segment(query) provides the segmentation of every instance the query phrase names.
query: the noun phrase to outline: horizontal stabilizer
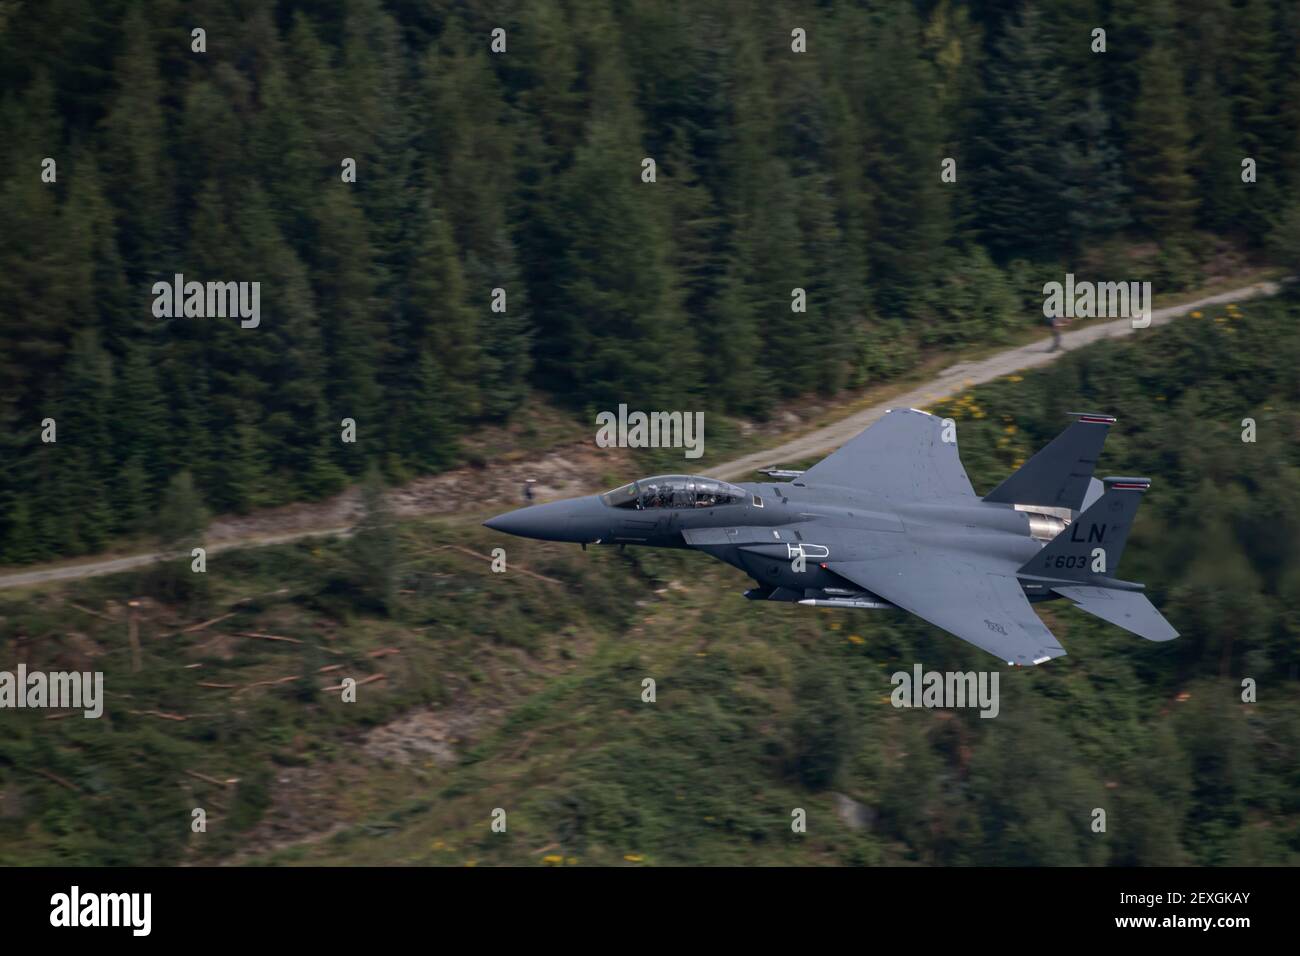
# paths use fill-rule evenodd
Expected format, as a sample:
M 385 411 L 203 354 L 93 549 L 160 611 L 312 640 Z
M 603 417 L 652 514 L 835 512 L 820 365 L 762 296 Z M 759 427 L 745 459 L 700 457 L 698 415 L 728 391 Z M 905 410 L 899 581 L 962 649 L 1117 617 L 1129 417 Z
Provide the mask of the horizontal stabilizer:
M 1178 633 L 1142 593 L 1135 591 L 1119 590 L 1083 585 L 1053 587 L 1056 593 L 1070 600 L 1082 610 L 1151 641 L 1166 641 L 1177 637 Z

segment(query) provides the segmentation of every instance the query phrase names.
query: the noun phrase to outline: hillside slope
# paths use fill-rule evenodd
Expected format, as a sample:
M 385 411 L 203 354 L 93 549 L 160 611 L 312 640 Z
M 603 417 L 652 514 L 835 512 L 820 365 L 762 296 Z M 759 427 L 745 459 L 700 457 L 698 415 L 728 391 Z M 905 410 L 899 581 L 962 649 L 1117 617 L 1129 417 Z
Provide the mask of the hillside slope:
M 1300 862 L 1298 660 L 1300 436 L 1300 331 L 1295 304 L 1271 301 L 1217 310 L 1132 341 L 1099 343 L 1042 370 L 993 382 L 932 408 L 958 420 L 964 463 L 981 492 L 1058 430 L 1065 411 L 1083 406 L 1119 415 L 1100 470 L 1155 478 L 1125 556 L 1125 576 L 1142 581 L 1183 636 L 1156 646 L 1056 604 L 1041 610 L 1070 653 L 1047 667 L 1002 672 L 1000 715 L 892 708 L 889 675 L 916 662 L 941 671 L 989 667 L 981 653 L 910 618 L 754 605 L 741 599 L 742 575 L 695 554 L 573 548 L 500 538 L 481 528 L 418 518 L 397 526 L 394 605 L 386 615 L 357 540 L 322 540 L 220 555 L 204 579 L 166 600 L 126 601 L 162 591 L 154 576 L 101 577 L 23 599 L 0 599 L 4 659 L 47 669 L 103 669 L 109 698 L 104 719 L 10 710 L 0 742 L 0 863 L 258 862 L 572 865 L 630 863 L 1259 864 Z M 506 547 L 508 570 L 495 575 L 485 555 Z M 1259 704 L 1241 703 L 1241 680 L 1257 682 Z M 341 702 L 342 678 L 358 681 L 356 703 Z M 1092 810 L 1107 809 L 1108 831 L 1091 832 Z M 190 830 L 195 807 L 208 811 L 207 833 Z M 1243 444 L 1241 420 L 1254 418 L 1259 440 Z M 791 813 L 806 810 L 808 833 L 791 832 Z M 642 702 L 644 679 L 656 681 L 656 702 Z M 490 829 L 496 809 L 506 811 L 506 832 Z

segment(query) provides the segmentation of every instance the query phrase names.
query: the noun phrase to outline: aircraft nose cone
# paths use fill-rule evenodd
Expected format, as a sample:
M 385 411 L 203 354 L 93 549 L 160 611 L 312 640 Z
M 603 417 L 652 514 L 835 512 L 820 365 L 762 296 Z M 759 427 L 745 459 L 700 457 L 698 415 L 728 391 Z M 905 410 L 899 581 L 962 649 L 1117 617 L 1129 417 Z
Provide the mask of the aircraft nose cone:
M 508 524 L 509 512 L 489 519 L 482 523 L 484 527 L 499 531 L 508 532 Z
M 524 537 L 538 537 L 535 533 L 539 526 L 536 516 L 526 514 L 533 509 L 528 507 L 493 517 L 483 523 L 485 527 L 501 532 Z
M 484 522 L 485 526 L 494 530 L 518 536 L 553 541 L 587 541 L 600 536 L 591 525 L 595 510 L 585 498 L 534 505 L 496 516 Z

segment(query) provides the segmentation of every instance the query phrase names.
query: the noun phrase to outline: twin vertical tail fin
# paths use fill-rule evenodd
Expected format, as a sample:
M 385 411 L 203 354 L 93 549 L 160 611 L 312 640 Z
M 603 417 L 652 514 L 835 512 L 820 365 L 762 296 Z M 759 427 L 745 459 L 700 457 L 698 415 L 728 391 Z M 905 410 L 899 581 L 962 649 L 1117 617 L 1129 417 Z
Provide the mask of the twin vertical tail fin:
M 1143 478 L 1109 477 L 1102 479 L 1103 491 L 1072 523 L 1019 570 L 1021 574 L 1056 580 L 1050 586 L 1053 592 L 1072 601 L 1080 609 L 1149 640 L 1164 641 L 1178 636 L 1177 632 L 1140 591 L 1141 586 L 1114 579 L 1142 494 L 1150 488 L 1150 479 Z
M 1096 462 L 1111 426 L 1117 420 L 1110 416 L 1086 413 L 1074 413 L 1077 420 L 985 497 L 985 501 L 1044 507 L 1063 508 L 1076 512 L 1083 509 Z
M 1109 477 L 1101 480 L 1104 487 L 1102 495 L 1020 569 L 1021 573 L 1088 583 L 1112 580 L 1118 567 L 1141 496 L 1150 488 L 1150 480 L 1145 478 Z

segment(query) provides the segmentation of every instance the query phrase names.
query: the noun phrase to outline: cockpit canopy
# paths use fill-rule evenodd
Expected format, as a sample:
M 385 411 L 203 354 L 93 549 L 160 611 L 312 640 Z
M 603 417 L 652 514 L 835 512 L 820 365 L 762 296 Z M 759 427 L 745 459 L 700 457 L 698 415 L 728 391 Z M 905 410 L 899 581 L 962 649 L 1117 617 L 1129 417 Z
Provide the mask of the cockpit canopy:
M 601 496 L 607 506 L 632 510 L 645 510 L 665 508 L 684 509 L 713 507 L 742 503 L 748 494 L 737 486 L 711 478 L 679 475 L 667 475 L 647 478 L 625 485 Z

